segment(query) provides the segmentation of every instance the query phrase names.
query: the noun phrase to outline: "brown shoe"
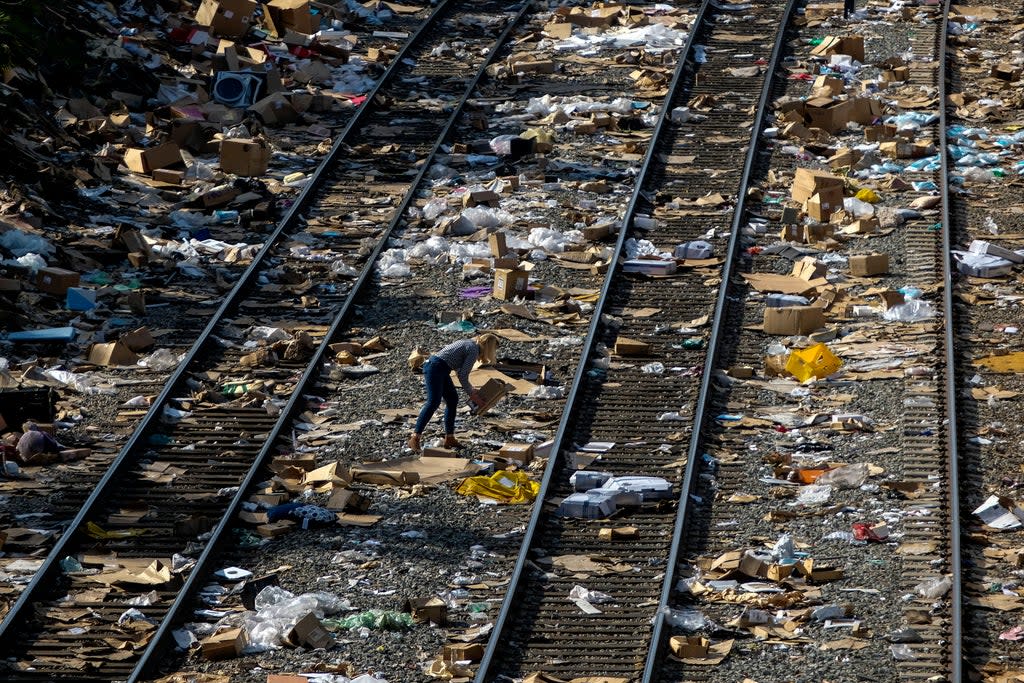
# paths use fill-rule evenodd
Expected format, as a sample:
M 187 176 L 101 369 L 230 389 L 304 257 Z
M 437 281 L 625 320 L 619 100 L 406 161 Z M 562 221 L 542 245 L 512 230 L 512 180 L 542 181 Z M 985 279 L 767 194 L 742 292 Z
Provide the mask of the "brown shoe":
M 446 448 L 458 449 L 463 447 L 463 444 L 459 441 L 458 441 L 454 435 L 445 435 L 443 446 Z
M 414 434 L 407 440 L 407 446 L 413 451 L 418 453 L 421 450 L 420 437 L 418 434 Z

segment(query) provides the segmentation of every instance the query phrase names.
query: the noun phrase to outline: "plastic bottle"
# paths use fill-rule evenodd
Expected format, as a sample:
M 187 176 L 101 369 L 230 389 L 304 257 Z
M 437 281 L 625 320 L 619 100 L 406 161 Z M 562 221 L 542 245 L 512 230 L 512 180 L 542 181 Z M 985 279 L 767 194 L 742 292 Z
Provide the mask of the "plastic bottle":
M 214 210 L 214 216 L 216 223 L 230 223 L 238 220 L 239 216 L 239 212 L 236 210 Z

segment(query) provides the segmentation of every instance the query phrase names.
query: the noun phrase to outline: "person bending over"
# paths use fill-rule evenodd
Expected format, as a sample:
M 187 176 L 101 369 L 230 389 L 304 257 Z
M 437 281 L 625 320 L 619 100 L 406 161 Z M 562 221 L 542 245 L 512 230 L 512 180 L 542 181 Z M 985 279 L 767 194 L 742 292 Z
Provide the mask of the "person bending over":
M 479 407 L 484 402 L 469 380 L 469 375 L 478 358 L 483 366 L 495 363 L 498 340 L 497 335 L 486 333 L 473 338 L 453 342 L 431 356 L 423 366 L 424 385 L 426 390 L 426 401 L 419 414 L 414 430 L 407 443 L 408 447 L 415 452 L 421 451 L 421 435 L 443 399 L 445 403 L 444 420 L 444 448 L 458 448 L 462 445 L 454 436 L 456 410 L 458 406 L 458 394 L 450 375 L 453 371 L 458 376 L 461 386 L 472 402 Z

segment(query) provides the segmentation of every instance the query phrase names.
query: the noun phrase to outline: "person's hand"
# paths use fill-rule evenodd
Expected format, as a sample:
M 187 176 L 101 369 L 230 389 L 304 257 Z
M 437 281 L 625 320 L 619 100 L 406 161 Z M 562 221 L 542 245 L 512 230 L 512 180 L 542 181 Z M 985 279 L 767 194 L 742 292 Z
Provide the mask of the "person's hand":
M 480 396 L 479 392 L 474 390 L 470 396 L 470 400 L 479 407 L 482 407 L 484 404 L 484 399 Z

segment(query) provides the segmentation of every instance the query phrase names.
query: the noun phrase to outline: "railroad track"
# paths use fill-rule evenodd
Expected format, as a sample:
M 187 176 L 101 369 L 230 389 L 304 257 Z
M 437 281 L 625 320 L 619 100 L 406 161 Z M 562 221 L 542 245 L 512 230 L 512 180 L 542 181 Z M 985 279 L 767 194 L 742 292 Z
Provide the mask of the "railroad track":
M 272 451 L 276 435 L 305 404 L 304 391 L 326 357 L 325 353 L 403 212 L 470 92 L 526 8 L 514 15 L 505 3 L 461 3 L 442 2 L 394 60 L 388 72 L 335 143 L 331 155 L 221 306 L 171 380 L 0 627 L 0 638 L 8 666 L 4 680 L 134 681 L 142 674 L 178 610 L 189 602 L 206 560 L 220 543 L 248 485 Z M 116 590 L 98 590 L 88 574 L 62 559 L 81 556 L 86 569 L 114 561 L 135 574 Z M 268 343 L 245 346 L 244 329 L 283 327 L 290 331 L 274 351 Z M 151 570 L 162 573 L 174 568 L 179 589 L 152 591 L 136 574 L 156 561 Z M 172 557 L 206 529 L 212 532 L 189 553 L 200 556 L 194 568 L 178 572 Z M 431 53 L 459 26 L 465 47 L 443 56 Z M 74 614 L 91 616 L 89 628 L 69 628 L 66 621 Z M 310 256 L 305 248 L 311 244 L 329 249 L 330 261 Z M 390 123 L 400 119 L 407 135 L 397 144 Z M 370 161 L 377 170 L 372 191 L 367 191 L 366 170 Z M 132 530 L 144 523 L 147 531 L 137 536 Z M 351 269 L 338 274 L 341 261 Z M 239 394 L 241 401 L 223 400 Z
M 713 259 L 675 279 L 651 279 L 615 273 L 606 280 L 600 305 L 585 345 L 590 360 L 578 370 L 555 440 L 558 455 L 550 460 L 543 479 L 543 502 L 535 508 L 502 610 L 477 675 L 477 681 L 514 678 L 537 672 L 563 677 L 598 674 L 650 680 L 657 670 L 661 648 L 661 612 L 669 593 L 673 534 L 679 518 L 672 504 L 651 505 L 620 519 L 595 522 L 556 515 L 557 502 L 573 492 L 568 478 L 588 459 L 591 468 L 615 475 L 644 474 L 667 478 L 679 493 L 684 484 L 684 447 L 697 402 L 708 334 L 703 326 L 720 305 L 717 282 L 731 267 Z M 744 156 L 761 121 L 752 115 L 765 97 L 762 78 L 741 76 L 726 69 L 764 65 L 773 70 L 782 40 L 772 41 L 793 5 L 755 3 L 732 15 L 728 7 L 703 4 L 687 46 L 687 59 L 677 70 L 666 113 L 706 97 L 717 98 L 723 108 L 705 123 L 673 124 L 663 120 L 648 150 L 627 219 L 617 247 L 621 251 L 627 238 L 648 239 L 662 248 L 711 234 L 716 257 L 727 261 L 732 235 L 738 232 L 731 207 L 745 191 L 745 168 L 736 168 L 738 149 Z M 613 596 L 613 604 L 599 606 L 598 613 L 587 613 L 567 598 L 579 580 L 541 570 L 562 556 L 614 553 L 617 563 L 631 568 L 627 573 L 589 577 L 584 588 Z M 611 349 L 624 337 L 651 345 L 638 357 L 609 359 L 596 345 Z M 609 547 L 598 535 L 626 523 L 637 530 L 637 538 Z M 636 211 L 646 208 L 657 224 L 652 230 L 631 224 Z M 641 307 L 659 308 L 661 324 L 630 313 Z M 722 193 L 723 200 L 693 211 L 693 202 L 712 193 Z M 585 443 L 610 442 L 597 458 L 586 453 Z M 661 375 L 641 368 L 655 361 L 668 366 Z M 751 48 L 746 36 L 761 37 L 750 57 Z M 663 320 L 680 321 L 664 330 Z
M 1013 329 L 1023 322 L 1015 302 L 1020 286 L 1004 277 L 978 278 L 955 272 L 953 279 L 954 310 L 952 327 L 956 337 L 961 508 L 963 552 L 963 648 L 965 680 L 1002 681 L 1019 677 L 1024 670 L 1024 660 L 1014 639 L 1021 600 L 1013 576 L 1018 569 L 1019 530 L 995 531 L 973 513 L 993 494 L 1019 499 L 1020 463 L 1011 443 L 1020 438 L 1018 394 L 1024 387 L 1020 372 L 986 366 L 981 361 L 994 355 L 1019 353 L 1022 347 Z M 1019 205 L 1019 192 L 1012 184 L 1016 154 L 1012 147 L 977 150 L 993 152 L 999 157 L 995 164 L 955 164 L 970 145 L 980 144 L 973 134 L 955 133 L 956 127 L 980 128 L 990 141 L 1013 139 L 1017 112 L 1010 109 L 976 113 L 970 108 L 987 93 L 999 93 L 1001 84 L 991 77 L 991 66 L 1010 59 L 1006 27 L 1019 21 L 1020 6 L 996 1 L 980 8 L 991 14 L 967 18 L 953 12 L 958 31 L 947 36 L 947 95 L 952 98 L 946 112 L 948 175 L 959 179 L 944 206 L 943 222 L 949 226 L 951 248 L 965 251 L 973 240 L 985 240 L 1012 250 L 1019 248 L 1023 225 L 1014 208 Z M 973 53 L 983 50 L 993 58 L 983 67 L 973 61 Z M 967 176 L 975 165 L 977 176 Z M 1008 177 L 993 177 L 996 170 Z
M 701 571 L 723 553 L 747 547 L 764 549 L 785 533 L 807 544 L 804 555 L 837 567 L 850 580 L 838 586 L 806 577 L 814 605 L 837 608 L 834 625 L 862 623 L 874 633 L 912 629 L 914 642 L 892 641 L 900 654 L 853 640 L 852 649 L 895 660 L 895 666 L 876 680 L 960 680 L 959 547 L 956 490 L 955 424 L 949 418 L 953 410 L 953 382 L 949 350 L 952 340 L 942 322 L 949 317 L 949 271 L 943 256 L 945 235 L 936 226 L 935 212 L 927 212 L 903 225 L 886 246 L 891 266 L 881 283 L 893 289 L 910 284 L 935 294 L 937 315 L 912 333 L 882 325 L 864 333 L 864 338 L 900 346 L 900 340 L 913 340 L 915 369 L 894 380 L 899 389 L 867 386 L 839 378 L 836 389 L 812 389 L 805 410 L 861 411 L 892 435 L 856 439 L 842 429 L 809 432 L 796 438 L 759 439 L 734 429 L 727 418 L 702 424 L 699 450 L 720 458 L 717 471 L 705 468 L 695 490 L 703 504 L 693 506 L 681 578 L 701 584 Z M 811 505 L 769 516 L 774 525 L 759 528 L 742 506 L 768 463 L 820 461 L 828 453 L 831 461 L 881 464 L 889 477 L 921 492 L 910 500 L 869 499 L 868 505 L 883 507 L 889 520 L 899 520 L 902 546 L 893 553 L 867 551 L 859 557 L 816 540 L 838 527 L 826 521 L 814 523 L 821 514 Z M 689 680 L 714 680 L 715 675 L 754 674 L 779 652 L 772 644 L 784 643 L 813 653 L 812 667 L 823 677 L 842 676 L 857 661 L 847 651 L 852 642 L 829 638 L 829 632 L 818 628 L 825 619 L 804 623 L 804 639 L 766 628 L 757 642 L 738 641 L 724 669 L 674 663 L 670 671 Z M 761 366 L 766 343 L 764 335 L 753 330 L 762 316 L 761 300 L 739 282 L 727 325 L 737 335 L 712 371 L 726 373 L 731 366 Z M 941 102 L 942 10 L 914 7 L 911 47 L 915 55 L 908 84 L 927 88 Z M 711 396 L 713 413 L 788 411 L 783 398 L 764 400 L 765 383 L 730 382 Z M 744 616 L 729 608 L 729 590 L 679 594 L 675 608 L 699 610 L 719 624 Z M 800 579 L 776 599 L 747 600 L 748 607 L 801 606 Z M 857 333 L 829 342 L 837 354 L 856 353 Z M 940 122 L 921 129 L 918 138 L 938 145 L 942 128 Z M 743 266 L 754 272 L 778 272 L 778 266 L 755 257 Z M 838 388 L 857 386 L 859 397 L 830 403 Z M 950 578 L 946 590 L 922 595 L 920 585 Z M 942 170 L 913 176 L 914 180 L 928 179 L 943 188 Z M 754 215 L 778 215 L 771 204 L 749 206 Z M 784 500 L 794 493 L 781 486 L 768 493 Z M 886 568 L 893 580 L 873 576 L 872 565 Z M 840 658 L 822 654 L 818 649 L 842 649 Z M 846 523 L 863 521 L 865 513 L 857 509 Z M 841 497 L 832 511 L 858 502 Z M 755 239 L 750 246 L 768 246 L 772 239 Z M 869 63 L 886 56 L 867 54 Z M 887 459 L 887 448 L 901 456 Z

